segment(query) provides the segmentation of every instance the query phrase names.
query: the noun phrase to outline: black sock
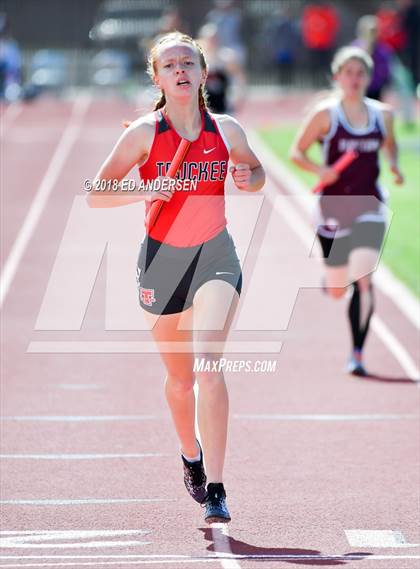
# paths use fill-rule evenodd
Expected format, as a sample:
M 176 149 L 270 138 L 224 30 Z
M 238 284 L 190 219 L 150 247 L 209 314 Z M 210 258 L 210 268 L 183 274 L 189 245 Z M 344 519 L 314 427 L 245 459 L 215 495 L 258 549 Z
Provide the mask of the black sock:
M 370 320 L 374 310 L 373 293 L 373 287 L 371 282 L 368 291 L 363 293 L 364 297 L 362 300 L 358 283 L 357 281 L 352 283 L 353 287 L 353 293 L 349 304 L 348 311 L 352 335 L 353 345 L 353 349 L 361 352 L 369 329 Z M 367 302 L 367 306 L 365 309 L 366 314 L 364 318 L 364 322 L 361 321 L 361 301 Z
M 361 345 L 360 350 L 363 348 L 370 324 L 370 321 L 374 311 L 374 303 L 373 286 L 371 282 L 367 291 L 362 294 L 366 296 L 366 301 L 367 305 L 365 309 L 366 314 L 364 322 L 361 322 L 361 330 L 360 335 Z

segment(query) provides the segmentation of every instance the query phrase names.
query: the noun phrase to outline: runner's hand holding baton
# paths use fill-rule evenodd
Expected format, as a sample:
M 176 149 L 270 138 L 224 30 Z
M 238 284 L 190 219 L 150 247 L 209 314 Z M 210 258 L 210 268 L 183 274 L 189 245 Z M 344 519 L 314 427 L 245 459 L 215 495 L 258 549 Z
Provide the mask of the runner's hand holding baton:
M 167 172 L 166 177 L 173 178 L 175 177 L 181 165 L 184 160 L 189 149 L 191 144 L 191 141 L 185 139 L 181 139 L 181 141 L 173 158 L 169 168 Z M 159 215 L 164 204 L 164 200 L 156 200 L 151 206 L 146 219 L 146 225 L 150 231 L 156 222 Z
M 344 171 L 358 156 L 358 152 L 351 150 L 343 154 L 331 167 L 334 171 L 338 174 Z M 319 182 L 312 190 L 313 193 L 318 193 L 327 185 L 323 182 Z

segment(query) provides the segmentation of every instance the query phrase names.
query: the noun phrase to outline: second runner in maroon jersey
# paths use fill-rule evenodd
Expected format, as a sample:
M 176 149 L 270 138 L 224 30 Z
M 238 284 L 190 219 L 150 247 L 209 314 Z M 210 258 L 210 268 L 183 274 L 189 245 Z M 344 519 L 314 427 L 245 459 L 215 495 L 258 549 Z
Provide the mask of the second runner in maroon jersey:
M 365 376 L 367 372 L 362 363 L 362 352 L 374 309 L 374 290 L 372 278 L 378 263 L 388 224 L 388 218 L 386 205 L 388 194 L 379 186 L 379 149 L 384 148 L 397 184 L 404 182 L 398 164 L 398 151 L 393 128 L 393 112 L 390 106 L 366 97 L 366 93 L 373 69 L 373 62 L 370 56 L 360 48 L 349 46 L 338 50 L 330 67 L 336 85 L 329 98 L 316 105 L 297 136 L 291 150 L 291 158 L 299 167 L 319 175 L 323 191 L 316 201 L 315 228 L 324 259 L 325 273 L 321 288 L 333 298 L 342 298 L 351 285 L 351 295 L 348 310 L 353 347 L 347 366 L 348 372 L 354 375 Z M 354 150 L 358 156 L 341 173 L 336 172 L 333 166 L 345 153 Z M 321 140 L 323 148 L 323 164 L 317 164 L 306 155 L 310 147 Z
M 327 166 L 333 165 L 344 153 L 353 150 L 359 153 L 357 157 L 341 174 L 335 182 L 325 187 L 319 200 L 319 232 L 324 235 L 329 235 L 333 232 L 336 236 L 348 234 L 352 223 L 357 219 L 369 219 L 386 220 L 386 204 L 388 196 L 380 186 L 378 181 L 379 173 L 379 151 L 386 136 L 386 129 L 381 108 L 375 100 L 364 98 L 363 102 L 367 110 L 368 124 L 363 127 L 352 126 L 346 116 L 342 103 L 340 99 L 333 100 L 327 107 L 330 117 L 330 130 L 322 140 L 324 161 Z

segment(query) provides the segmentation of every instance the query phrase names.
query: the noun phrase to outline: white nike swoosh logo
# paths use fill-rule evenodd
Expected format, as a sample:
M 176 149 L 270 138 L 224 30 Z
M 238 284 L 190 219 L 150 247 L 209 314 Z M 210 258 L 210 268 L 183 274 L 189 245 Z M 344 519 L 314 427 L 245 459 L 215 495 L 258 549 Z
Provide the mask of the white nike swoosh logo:
M 214 274 L 218 275 L 225 274 L 229 274 L 233 275 L 235 273 L 231 272 L 217 272 Z
M 211 152 L 217 148 L 215 147 L 213 148 L 212 148 L 208 150 L 204 149 L 204 154 L 207 154 Z

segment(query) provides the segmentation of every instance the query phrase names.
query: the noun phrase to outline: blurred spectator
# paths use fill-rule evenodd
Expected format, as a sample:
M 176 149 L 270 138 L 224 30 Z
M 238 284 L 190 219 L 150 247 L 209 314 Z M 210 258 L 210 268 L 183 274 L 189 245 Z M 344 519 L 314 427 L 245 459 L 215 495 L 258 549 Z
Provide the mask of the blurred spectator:
M 328 69 L 333 50 L 335 47 L 337 34 L 340 26 L 339 16 L 333 5 L 326 1 L 322 0 L 305 5 L 302 16 L 302 36 L 304 45 L 310 50 L 312 57 L 312 64 L 320 71 Z
M 263 31 L 263 38 L 265 47 L 272 57 L 270 63 L 275 65 L 278 71 L 279 80 L 280 84 L 292 84 L 297 51 L 300 43 L 298 26 L 295 20 L 294 20 L 288 7 L 280 7 L 273 13 L 273 17 L 269 19 Z
M 370 15 L 365 15 L 360 18 L 357 24 L 357 37 L 352 44 L 358 46 L 365 50 L 373 58 L 374 66 L 371 82 L 367 91 L 367 97 L 380 100 L 382 99 L 384 88 L 389 84 L 391 76 L 391 67 L 392 51 L 387 45 L 378 40 L 378 26 L 376 16 Z
M 151 36 L 142 36 L 138 38 L 137 44 L 141 61 L 147 65 L 147 58 L 150 51 L 155 42 L 163 35 L 177 31 L 190 35 L 188 24 L 182 19 L 179 9 L 176 7 L 170 7 L 165 10 L 159 20 L 156 33 Z
M 172 32 L 177 31 L 187 34 L 190 34 L 188 26 L 181 16 L 179 9 L 175 7 L 171 7 L 166 10 L 160 19 L 158 35 L 161 35 Z
M 131 70 L 130 58 L 128 54 L 122 50 L 112 49 L 104 49 L 97 53 L 91 60 L 91 75 L 93 83 L 99 86 L 109 86 L 113 87 L 118 86 L 129 79 Z
M 18 44 L 11 36 L 8 29 L 7 17 L 5 13 L 0 13 L 0 99 L 5 99 L 9 101 L 15 101 L 21 96 L 22 71 L 22 59 L 20 50 Z
M 414 83 L 417 87 L 420 81 L 419 72 L 419 40 L 420 18 L 420 7 L 412 0 L 397 0 L 397 4 L 399 8 L 399 15 L 401 23 L 401 27 L 405 35 L 405 44 L 402 51 L 403 59 L 410 69 Z
M 238 108 L 243 99 L 245 82 L 245 75 L 241 64 L 235 51 L 230 48 L 220 46 L 218 30 L 214 24 L 206 24 L 199 31 L 197 40 L 203 48 L 208 66 L 208 74 L 206 84 L 206 90 L 209 107 L 214 113 L 231 113 Z
M 69 60 L 67 54 L 55 49 L 42 49 L 37 51 L 32 55 L 29 67 L 29 74 L 30 82 L 41 90 L 46 90 L 59 91 L 64 88 L 69 78 Z
M 390 69 L 393 87 L 395 88 L 403 121 L 405 125 L 410 126 L 414 125 L 415 110 L 413 98 L 415 91 L 415 71 L 410 70 L 411 57 L 407 53 L 407 49 L 409 36 L 410 32 L 415 40 L 411 43 L 416 51 L 418 18 L 418 12 L 416 22 L 416 9 L 412 10 L 413 4 L 410 2 L 398 2 L 399 6 L 389 5 L 383 5 L 377 13 L 378 33 L 378 40 L 389 47 L 393 53 L 391 60 Z M 417 69 L 416 60 L 416 52 L 414 58 L 414 68 Z M 410 29 L 413 24 L 414 36 Z
M 234 0 L 214 0 L 214 8 L 206 15 L 206 23 L 211 23 L 216 26 L 219 40 L 219 46 L 229 48 L 235 51 L 238 59 L 243 67 L 246 61 L 246 50 L 241 36 L 242 20 L 242 11 L 236 7 Z
M 405 34 L 403 29 L 402 29 L 400 16 L 394 7 L 387 5 L 383 5 L 376 14 L 378 29 L 378 41 L 386 45 L 393 51 L 399 52 L 404 46 L 405 42 Z

